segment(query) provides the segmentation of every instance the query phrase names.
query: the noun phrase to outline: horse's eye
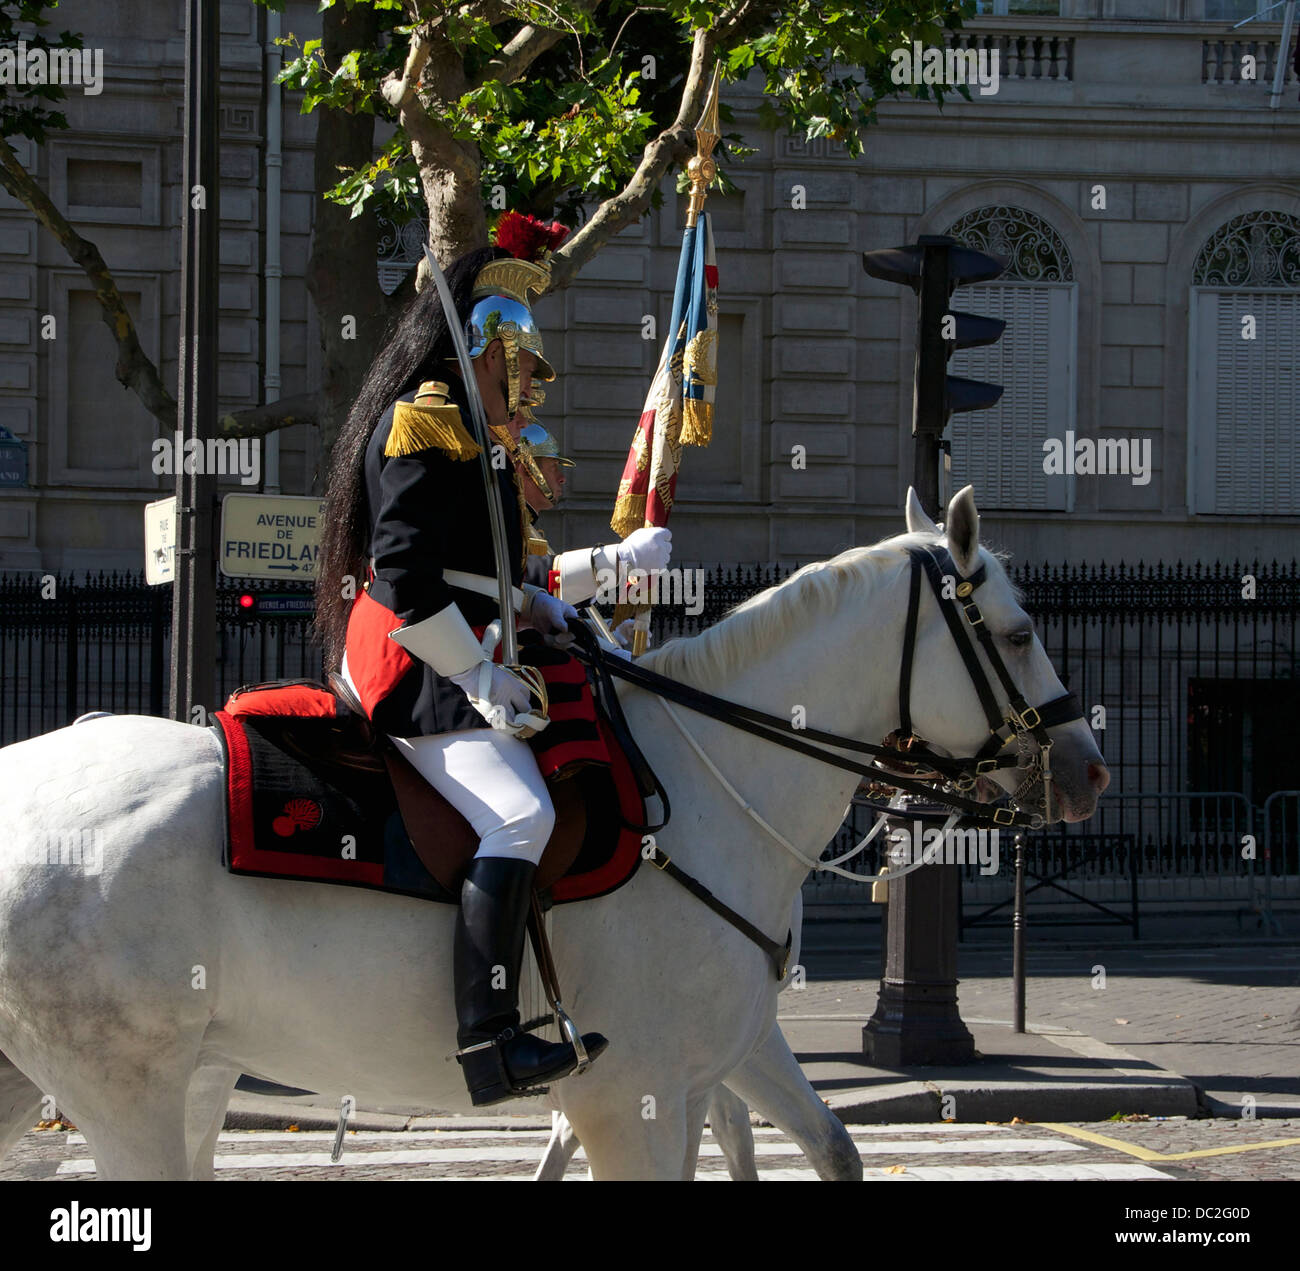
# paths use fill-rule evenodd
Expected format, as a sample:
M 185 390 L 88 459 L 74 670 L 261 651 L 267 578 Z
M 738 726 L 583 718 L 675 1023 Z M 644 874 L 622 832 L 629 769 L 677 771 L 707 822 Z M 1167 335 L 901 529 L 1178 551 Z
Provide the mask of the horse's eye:
M 1033 631 L 1017 631 L 1010 633 L 1007 637 L 1008 643 L 1017 648 L 1024 647 L 1030 644 L 1033 638 Z

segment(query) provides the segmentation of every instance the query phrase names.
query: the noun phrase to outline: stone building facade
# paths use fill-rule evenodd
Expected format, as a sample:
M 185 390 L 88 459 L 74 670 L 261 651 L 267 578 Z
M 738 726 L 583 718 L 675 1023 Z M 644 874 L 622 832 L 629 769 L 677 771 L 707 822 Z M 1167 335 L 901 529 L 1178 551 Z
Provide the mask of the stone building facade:
M 1239 0 L 992 0 L 956 43 L 1000 57 L 997 93 L 884 104 L 859 160 L 828 139 L 809 142 L 759 129 L 757 83 L 727 86 L 739 129 L 759 153 L 727 169 L 739 192 L 710 198 L 721 279 L 718 414 L 712 447 L 686 453 L 673 529 L 682 560 L 803 562 L 898 531 L 911 459 L 910 420 L 915 303 L 910 292 L 867 277 L 860 253 L 946 232 L 1012 258 L 1004 278 L 958 291 L 953 305 L 1006 318 L 1009 330 L 997 346 L 957 354 L 952 370 L 1007 385 L 998 408 L 953 418 L 953 483 L 974 482 L 989 536 L 1023 560 L 1291 558 L 1300 517 L 1300 181 L 1294 75 L 1275 109 L 1269 103 L 1281 25 L 1261 20 L 1233 33 Z M 0 488 L 0 569 L 139 568 L 143 503 L 168 493 L 170 480 L 149 471 L 155 421 L 112 377 L 112 346 L 86 278 L 24 210 L 0 194 L 0 423 L 28 444 L 30 488 Z M 78 228 L 98 244 L 129 298 L 146 349 L 174 385 L 179 301 L 183 5 L 152 0 L 64 0 L 58 19 L 104 50 L 106 87 L 99 97 L 68 96 L 70 131 L 18 152 Z M 220 407 L 227 410 L 309 390 L 319 379 L 318 332 L 304 278 L 311 232 L 313 117 L 268 87 L 268 15 L 245 0 L 226 0 L 222 16 Z M 538 310 L 559 375 L 542 416 L 576 460 L 567 508 L 549 520 L 552 541 L 569 547 L 606 538 L 613 496 L 658 347 L 641 336 L 646 314 L 667 325 L 684 209 L 666 180 L 664 205 L 605 248 L 567 291 L 545 298 Z M 285 429 L 264 461 L 265 487 L 298 494 L 319 490 L 321 453 L 313 430 Z M 1130 471 L 1046 473 L 1044 444 L 1071 451 L 1084 440 Z M 315 5 L 293 0 L 281 24 L 306 39 L 316 23 Z M 414 253 L 395 235 L 379 267 L 395 278 Z M 278 97 L 282 146 L 268 145 L 267 117 Z M 268 183 L 279 177 L 279 222 L 267 224 Z M 277 291 L 281 318 L 273 331 L 264 319 Z

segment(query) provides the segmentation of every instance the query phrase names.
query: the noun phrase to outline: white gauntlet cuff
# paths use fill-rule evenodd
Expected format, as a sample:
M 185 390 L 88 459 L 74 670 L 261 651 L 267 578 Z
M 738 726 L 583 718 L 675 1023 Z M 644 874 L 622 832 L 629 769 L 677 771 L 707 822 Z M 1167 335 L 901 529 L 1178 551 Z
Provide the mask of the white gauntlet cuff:
M 607 545 L 590 549 L 580 549 L 563 553 L 555 557 L 553 566 L 559 575 L 559 599 L 575 606 L 583 605 L 595 597 L 601 586 L 615 580 L 617 572 L 617 551 L 615 546 Z M 599 576 L 603 571 L 608 571 L 603 579 Z
M 484 660 L 483 649 L 454 601 L 433 616 L 390 632 L 389 636 L 410 653 L 433 668 L 436 673 L 447 678 L 462 674 Z

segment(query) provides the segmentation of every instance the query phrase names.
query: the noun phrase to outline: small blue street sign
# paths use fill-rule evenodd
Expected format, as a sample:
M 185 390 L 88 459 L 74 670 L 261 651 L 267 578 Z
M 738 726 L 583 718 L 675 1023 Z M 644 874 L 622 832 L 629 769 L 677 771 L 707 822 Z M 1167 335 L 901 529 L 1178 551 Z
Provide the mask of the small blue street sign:
M 26 487 L 28 483 L 27 450 L 26 443 L 21 441 L 5 428 L 0 425 L 0 488 Z

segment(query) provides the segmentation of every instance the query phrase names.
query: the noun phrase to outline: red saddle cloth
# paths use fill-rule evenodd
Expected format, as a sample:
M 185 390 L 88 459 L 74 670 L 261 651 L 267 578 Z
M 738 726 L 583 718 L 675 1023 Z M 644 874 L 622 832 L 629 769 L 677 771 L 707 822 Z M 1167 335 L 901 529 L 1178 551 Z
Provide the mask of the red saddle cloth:
M 360 886 L 447 903 L 459 900 L 431 876 L 412 847 L 388 775 L 375 751 L 366 756 L 365 725 L 324 686 L 310 681 L 290 681 L 237 690 L 217 714 L 214 728 L 227 754 L 228 843 L 224 862 L 232 873 Z M 587 825 L 582 844 L 569 870 L 549 889 L 553 903 L 566 903 L 604 895 L 626 882 L 638 868 L 645 811 L 632 768 L 604 719 L 599 718 L 580 663 L 559 653 L 555 658 L 532 656 L 547 681 L 552 723 L 532 740 L 543 775 L 578 785 L 587 809 Z

